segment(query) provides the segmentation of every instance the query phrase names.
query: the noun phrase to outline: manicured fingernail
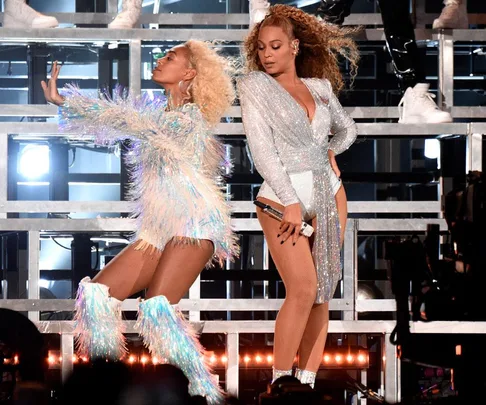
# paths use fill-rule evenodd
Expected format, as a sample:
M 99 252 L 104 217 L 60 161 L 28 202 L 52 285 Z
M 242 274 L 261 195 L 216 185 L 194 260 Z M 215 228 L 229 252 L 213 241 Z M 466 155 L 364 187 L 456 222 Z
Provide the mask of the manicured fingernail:
M 282 244 L 286 241 L 284 241 L 282 239 L 281 244 Z
M 297 245 L 296 244 L 296 242 L 293 242 L 293 246 Z
M 278 238 L 282 235 L 278 234 L 277 237 Z

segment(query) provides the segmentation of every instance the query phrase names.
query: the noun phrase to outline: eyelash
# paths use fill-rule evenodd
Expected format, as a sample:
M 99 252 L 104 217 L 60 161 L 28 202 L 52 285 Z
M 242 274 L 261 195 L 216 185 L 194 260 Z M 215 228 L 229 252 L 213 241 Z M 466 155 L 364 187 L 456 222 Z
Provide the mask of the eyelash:
M 280 49 L 280 46 L 276 46 L 278 47 L 272 47 L 273 50 L 277 50 Z M 263 48 L 257 48 L 261 51 L 265 49 Z

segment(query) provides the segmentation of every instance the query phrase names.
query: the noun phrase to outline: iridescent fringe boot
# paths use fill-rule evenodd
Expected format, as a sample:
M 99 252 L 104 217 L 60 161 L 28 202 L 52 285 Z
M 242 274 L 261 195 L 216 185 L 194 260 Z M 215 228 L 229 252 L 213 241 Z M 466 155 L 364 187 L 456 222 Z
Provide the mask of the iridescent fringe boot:
M 189 380 L 189 393 L 193 396 L 197 395 L 205 397 L 209 405 L 223 404 L 225 396 L 219 385 L 217 380 L 205 358 L 205 351 L 199 341 L 196 333 L 180 311 L 169 303 L 165 296 L 157 296 L 140 302 L 138 320 L 136 325 L 144 341 L 145 345 L 153 356 L 165 362 L 181 369 Z
M 292 369 L 288 370 L 281 370 L 275 369 L 273 366 L 272 371 L 272 384 L 279 378 L 283 376 L 291 376 L 292 374 Z
M 76 338 L 77 352 L 82 356 L 86 356 L 92 358 L 105 358 L 113 360 L 119 360 L 126 352 L 126 345 L 125 338 L 123 334 L 123 324 L 121 314 L 121 301 L 109 296 L 109 288 L 105 285 L 98 283 L 93 283 L 89 277 L 86 277 L 80 282 L 76 298 L 74 319 L 75 327 L 74 331 Z
M 307 384 L 311 386 L 311 388 L 314 388 L 315 384 L 316 374 L 317 373 L 306 370 L 302 370 L 298 368 L 296 370 L 295 377 L 303 384 Z

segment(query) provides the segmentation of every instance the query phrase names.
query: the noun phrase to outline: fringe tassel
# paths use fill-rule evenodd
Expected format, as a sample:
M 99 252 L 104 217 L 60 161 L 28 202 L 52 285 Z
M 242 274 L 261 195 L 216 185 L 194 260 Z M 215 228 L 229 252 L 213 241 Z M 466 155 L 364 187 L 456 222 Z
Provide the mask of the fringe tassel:
M 204 356 L 205 350 L 201 345 L 196 333 L 180 311 L 172 306 L 164 296 L 157 296 L 140 302 L 138 320 L 136 326 L 143 338 L 145 345 L 154 356 L 181 369 L 189 380 L 189 391 L 191 395 L 199 395 L 205 397 L 209 405 L 223 404 L 224 399 L 224 393 L 219 386 L 217 380 Z
M 123 325 L 121 317 L 121 301 L 109 296 L 109 288 L 105 285 L 97 283 L 93 283 L 89 277 L 86 277 L 80 282 L 76 298 L 74 319 L 77 351 L 82 356 L 86 356 L 92 358 L 96 358 L 100 357 L 114 360 L 118 360 L 127 352 L 125 338 L 123 334 Z

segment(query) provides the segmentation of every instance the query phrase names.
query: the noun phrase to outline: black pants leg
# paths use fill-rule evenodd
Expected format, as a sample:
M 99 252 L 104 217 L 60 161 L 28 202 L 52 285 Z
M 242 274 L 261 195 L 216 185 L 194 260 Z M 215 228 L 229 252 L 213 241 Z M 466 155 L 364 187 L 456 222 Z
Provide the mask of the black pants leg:
M 333 24 L 342 25 L 346 17 L 350 15 L 350 10 L 355 0 L 321 0 L 321 3 L 316 13 L 326 21 Z
M 378 0 L 384 25 L 387 47 L 391 57 L 395 74 L 399 82 L 399 86 L 403 91 L 414 85 L 425 81 L 425 57 L 417 47 L 415 38 L 414 29 L 410 16 L 410 5 L 408 0 Z
M 394 72 L 397 78 L 400 89 L 404 91 L 408 88 L 425 81 L 425 56 L 417 47 L 415 38 L 414 29 L 410 16 L 410 5 L 409 0 L 378 0 L 383 20 L 387 46 L 393 65 Z M 355 0 L 322 0 L 317 12 L 326 22 L 341 25 L 346 17 L 350 15 L 350 10 Z

